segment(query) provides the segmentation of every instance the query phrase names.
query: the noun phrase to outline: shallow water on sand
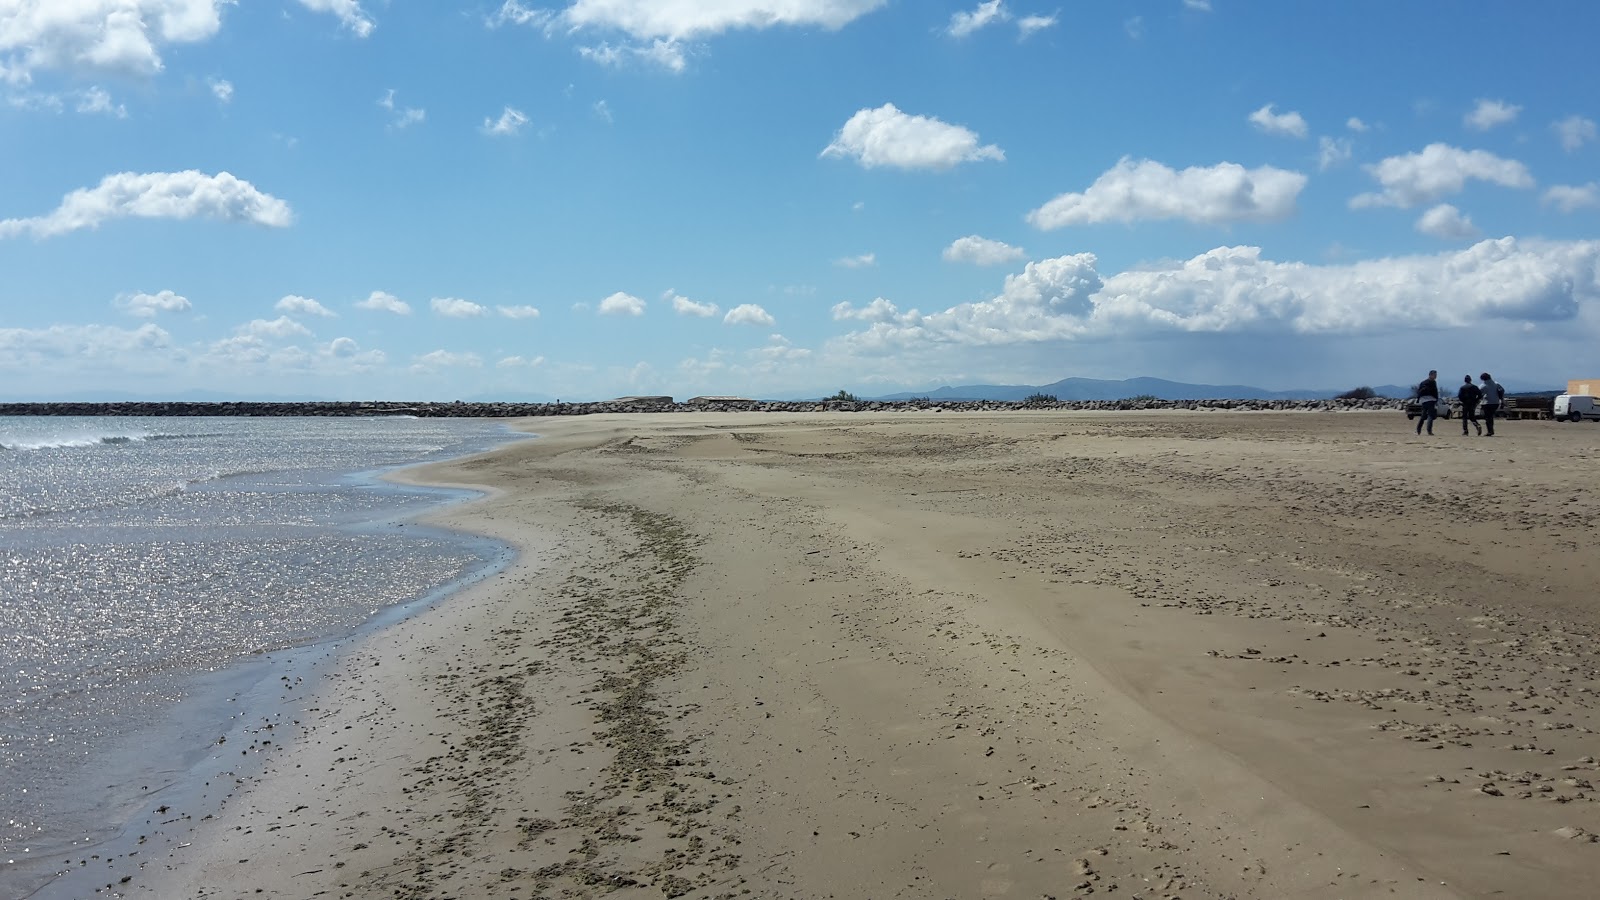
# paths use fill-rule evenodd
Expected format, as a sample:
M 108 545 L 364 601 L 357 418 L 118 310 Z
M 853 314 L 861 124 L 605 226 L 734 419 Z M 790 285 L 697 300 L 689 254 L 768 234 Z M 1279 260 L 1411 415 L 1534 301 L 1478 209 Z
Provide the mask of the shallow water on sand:
M 465 455 L 517 437 L 499 423 L 467 420 L 0 417 L 0 896 L 23 896 L 59 866 L 120 832 L 123 816 L 157 782 L 180 780 L 188 743 L 222 725 L 197 728 L 195 720 L 217 717 L 218 692 L 241 690 L 228 679 L 261 655 L 346 637 L 385 611 L 416 603 L 506 560 L 507 548 L 479 538 L 419 527 L 404 520 L 465 493 L 389 485 L 377 475 L 399 465 Z

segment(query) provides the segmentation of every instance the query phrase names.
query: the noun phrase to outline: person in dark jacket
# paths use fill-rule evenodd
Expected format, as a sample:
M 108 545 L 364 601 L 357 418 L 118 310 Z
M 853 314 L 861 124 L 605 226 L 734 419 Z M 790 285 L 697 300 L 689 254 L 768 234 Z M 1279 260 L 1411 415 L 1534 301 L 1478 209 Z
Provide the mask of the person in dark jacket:
M 1427 378 L 1420 383 L 1417 388 L 1417 399 L 1421 411 L 1418 417 L 1416 432 L 1420 435 L 1425 425 L 1429 435 L 1433 435 L 1433 424 L 1437 414 L 1437 408 L 1440 396 L 1437 380 L 1437 370 L 1430 370 Z
M 1492 379 L 1489 373 L 1485 372 L 1480 375 L 1482 413 L 1484 422 L 1487 427 L 1487 436 L 1494 436 L 1495 417 L 1503 401 L 1504 391 L 1502 387 Z
M 1462 385 L 1458 390 L 1457 398 L 1461 405 L 1462 425 L 1463 436 L 1468 435 L 1468 422 L 1476 429 L 1477 435 L 1481 435 L 1483 430 L 1477 416 L 1477 409 L 1482 393 L 1473 382 L 1472 376 L 1466 375 Z

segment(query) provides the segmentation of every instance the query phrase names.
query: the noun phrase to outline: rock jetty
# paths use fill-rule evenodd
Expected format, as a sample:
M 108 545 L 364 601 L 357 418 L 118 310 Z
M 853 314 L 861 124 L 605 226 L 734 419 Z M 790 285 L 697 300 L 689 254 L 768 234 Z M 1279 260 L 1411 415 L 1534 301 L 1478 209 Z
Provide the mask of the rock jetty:
M 1242 399 L 1187 400 L 1130 399 L 1110 401 L 1013 402 L 1005 401 L 841 401 L 837 400 L 705 402 L 679 403 L 665 396 L 578 403 L 408 402 L 388 401 L 348 402 L 76 402 L 0 403 L 0 416 L 223 416 L 246 417 L 335 417 L 394 416 L 491 418 L 589 415 L 610 413 L 741 412 L 953 412 L 1040 410 L 1093 411 L 1174 410 L 1339 412 L 1404 409 L 1404 401 L 1380 398 L 1365 400 L 1264 400 Z

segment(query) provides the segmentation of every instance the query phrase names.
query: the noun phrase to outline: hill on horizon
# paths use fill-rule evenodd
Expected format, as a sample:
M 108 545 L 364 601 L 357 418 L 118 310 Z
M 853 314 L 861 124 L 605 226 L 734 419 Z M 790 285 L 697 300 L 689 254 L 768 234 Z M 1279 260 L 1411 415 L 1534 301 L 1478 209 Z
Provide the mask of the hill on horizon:
M 897 393 L 867 398 L 886 401 L 916 399 L 1021 401 L 1036 393 L 1053 395 L 1060 401 L 1100 401 L 1119 400 L 1139 396 L 1151 396 L 1164 400 L 1214 400 L 1221 399 L 1306 400 L 1331 398 L 1350 389 L 1304 389 L 1274 391 L 1246 385 L 1214 385 L 1185 383 L 1150 377 L 1110 380 L 1070 377 L 1045 385 L 1002 385 L 982 384 L 942 387 L 932 391 Z M 1406 397 L 1411 389 L 1395 385 L 1379 385 L 1371 387 L 1379 396 Z

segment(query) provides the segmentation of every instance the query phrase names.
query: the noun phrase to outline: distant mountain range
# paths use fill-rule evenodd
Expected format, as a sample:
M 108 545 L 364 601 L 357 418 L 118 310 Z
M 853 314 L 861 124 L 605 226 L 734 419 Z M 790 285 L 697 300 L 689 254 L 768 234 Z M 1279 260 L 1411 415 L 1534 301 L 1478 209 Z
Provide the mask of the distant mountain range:
M 1141 396 L 1151 396 L 1165 400 L 1202 400 L 1219 399 L 1302 400 L 1331 398 L 1349 389 L 1272 391 L 1247 385 L 1212 385 L 1183 383 L 1147 377 L 1118 380 L 1103 380 L 1074 377 L 1043 385 L 999 385 L 983 384 L 942 387 L 933 391 L 896 393 L 867 399 L 891 401 L 927 398 L 934 400 L 966 401 L 971 400 L 1020 401 L 1034 394 L 1054 395 L 1060 401 L 1118 400 Z M 1410 387 L 1392 385 L 1376 385 L 1371 388 L 1380 396 L 1403 398 L 1413 393 Z

